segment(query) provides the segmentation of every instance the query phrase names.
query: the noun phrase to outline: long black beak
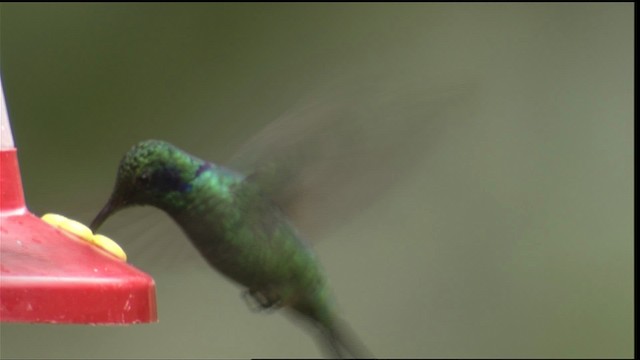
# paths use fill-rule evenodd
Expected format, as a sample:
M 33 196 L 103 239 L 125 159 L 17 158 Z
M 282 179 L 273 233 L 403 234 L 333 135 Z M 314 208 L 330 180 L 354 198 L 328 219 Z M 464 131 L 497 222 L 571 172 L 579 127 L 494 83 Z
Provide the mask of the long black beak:
M 117 201 L 114 201 L 114 198 L 111 198 L 107 203 L 97 215 L 91 223 L 89 228 L 95 233 L 98 228 L 102 225 L 107 218 L 120 208 L 120 207 Z

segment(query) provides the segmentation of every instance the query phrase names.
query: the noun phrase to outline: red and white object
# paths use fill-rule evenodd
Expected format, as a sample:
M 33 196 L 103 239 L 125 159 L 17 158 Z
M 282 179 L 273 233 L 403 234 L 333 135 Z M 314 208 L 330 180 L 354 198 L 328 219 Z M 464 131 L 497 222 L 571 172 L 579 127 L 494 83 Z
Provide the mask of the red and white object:
M 0 322 L 42 323 L 109 324 L 126 324 L 156 322 L 157 318 L 155 284 L 152 277 L 74 235 L 47 224 L 28 210 L 25 203 L 16 149 L 13 142 L 3 90 L 0 82 L 0 299 Z

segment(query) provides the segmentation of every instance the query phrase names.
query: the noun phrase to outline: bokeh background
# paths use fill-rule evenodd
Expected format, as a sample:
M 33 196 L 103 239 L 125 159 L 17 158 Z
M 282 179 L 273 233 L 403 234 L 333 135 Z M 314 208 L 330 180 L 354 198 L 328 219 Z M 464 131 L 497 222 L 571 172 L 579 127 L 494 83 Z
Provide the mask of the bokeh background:
M 428 102 L 440 110 L 438 133 L 425 138 L 425 154 L 412 161 L 412 171 L 349 221 L 315 243 L 344 316 L 378 357 L 631 357 L 633 353 L 633 4 L 36 4 L 0 4 L 0 67 L 29 207 L 34 213 L 57 212 L 88 223 L 108 196 L 120 156 L 134 143 L 147 138 L 163 138 L 207 159 L 223 163 L 265 125 L 310 98 L 331 99 L 333 90 L 353 86 L 363 78 L 378 84 L 358 95 L 359 100 L 382 88 L 404 94 L 403 83 L 428 85 L 411 88 L 412 100 Z M 158 211 L 145 208 L 119 214 L 102 230 L 124 244 L 133 264 L 152 274 L 157 282 L 160 323 L 120 327 L 0 324 L 0 356 L 4 358 L 199 358 L 316 357 L 321 355 L 309 334 L 280 314 L 260 315 L 248 311 L 238 288 L 207 267 L 174 224 Z M 158 241 L 135 241 L 162 228 Z M 349 91 L 339 98 L 348 107 Z M 394 109 L 400 119 L 405 115 L 401 107 Z

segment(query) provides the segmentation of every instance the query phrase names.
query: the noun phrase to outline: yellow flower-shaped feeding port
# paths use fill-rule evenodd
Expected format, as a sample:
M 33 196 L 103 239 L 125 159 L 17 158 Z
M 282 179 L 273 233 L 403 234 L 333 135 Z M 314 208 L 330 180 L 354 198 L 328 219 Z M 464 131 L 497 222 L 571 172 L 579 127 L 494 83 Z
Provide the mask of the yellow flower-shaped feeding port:
M 126 254 L 120 246 L 113 240 L 101 234 L 94 234 L 88 227 L 81 223 L 58 214 L 49 213 L 42 216 L 42 220 L 53 226 L 70 233 L 102 249 L 121 260 L 126 261 L 127 257 Z

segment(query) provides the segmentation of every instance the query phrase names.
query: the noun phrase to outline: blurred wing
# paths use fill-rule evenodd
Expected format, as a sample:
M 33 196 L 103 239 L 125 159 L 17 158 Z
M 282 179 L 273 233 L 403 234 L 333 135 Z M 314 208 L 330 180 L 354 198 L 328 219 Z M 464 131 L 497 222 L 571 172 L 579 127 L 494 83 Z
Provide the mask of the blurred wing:
M 317 237 L 343 223 L 364 209 L 397 181 L 409 175 L 414 165 L 427 155 L 445 121 L 455 120 L 455 105 L 469 95 L 469 87 L 437 88 L 409 81 L 395 84 L 380 81 L 362 83 L 356 88 L 347 89 L 338 87 L 307 98 L 261 130 L 241 148 L 231 160 L 229 165 L 248 174 L 247 181 L 254 181 L 289 216 L 305 235 Z

